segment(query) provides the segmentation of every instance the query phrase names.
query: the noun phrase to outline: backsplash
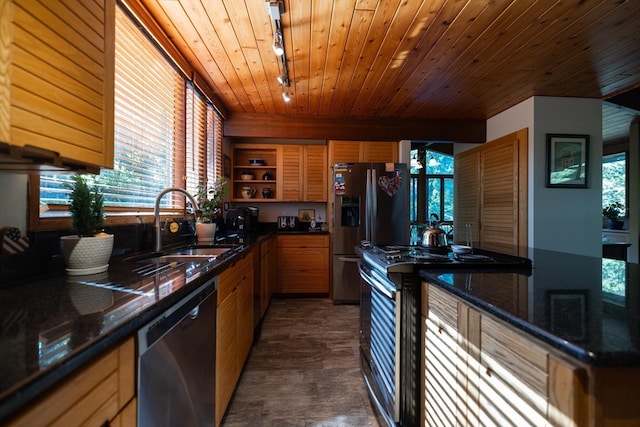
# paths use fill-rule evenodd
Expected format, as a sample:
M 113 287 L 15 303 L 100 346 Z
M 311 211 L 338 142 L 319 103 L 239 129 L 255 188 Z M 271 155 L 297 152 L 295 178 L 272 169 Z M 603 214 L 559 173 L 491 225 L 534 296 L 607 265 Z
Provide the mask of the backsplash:
M 64 271 L 64 261 L 61 253 L 59 240 L 61 236 L 73 234 L 72 230 L 47 231 L 29 232 L 30 247 L 24 252 L 19 254 L 0 254 L 0 287 L 8 286 L 45 275 Z M 114 245 L 112 256 L 119 256 L 153 249 L 153 224 L 144 224 L 140 224 L 105 227 L 104 231 L 110 234 L 114 234 Z M 194 225 L 192 221 L 175 220 L 179 225 L 178 233 L 170 233 L 165 230 L 162 234 L 162 246 L 192 240 L 194 235 Z

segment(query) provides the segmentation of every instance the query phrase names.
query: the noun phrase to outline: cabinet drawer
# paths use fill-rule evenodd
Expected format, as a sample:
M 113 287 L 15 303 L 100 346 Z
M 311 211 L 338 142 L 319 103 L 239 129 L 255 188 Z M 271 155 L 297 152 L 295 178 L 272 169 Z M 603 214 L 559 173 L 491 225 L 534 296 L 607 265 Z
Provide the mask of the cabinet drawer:
M 490 317 L 483 315 L 481 319 L 481 363 L 488 370 L 502 377 L 512 376 L 519 379 L 534 391 L 543 396 L 547 396 L 548 358 L 548 351 L 534 342 L 531 338 L 524 337 L 520 334 Z M 508 382 L 509 378 L 502 378 Z
M 235 262 L 236 263 L 225 270 L 219 275 L 218 288 L 218 295 L 217 300 L 219 305 L 248 274 L 253 274 L 252 263 L 253 258 L 251 252 L 243 258 Z
M 434 285 L 428 285 L 428 303 L 429 315 L 440 320 L 440 321 L 457 330 L 458 326 L 458 302 L 456 298 Z
M 278 248 L 278 269 L 297 270 L 328 270 L 329 264 L 328 250 L 325 248 L 286 248 Z
M 299 248 L 316 247 L 329 248 L 329 237 L 326 235 L 317 236 L 319 235 L 278 235 L 278 247 L 290 247 Z
M 327 293 L 329 289 L 328 271 L 324 270 L 292 271 L 285 271 L 287 270 L 279 272 L 280 290 L 284 293 Z

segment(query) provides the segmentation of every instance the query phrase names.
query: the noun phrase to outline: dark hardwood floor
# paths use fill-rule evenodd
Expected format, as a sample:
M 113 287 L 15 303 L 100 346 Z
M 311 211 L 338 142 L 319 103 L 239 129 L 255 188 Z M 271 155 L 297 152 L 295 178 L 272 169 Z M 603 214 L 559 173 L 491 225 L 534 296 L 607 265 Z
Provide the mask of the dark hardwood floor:
M 305 427 L 312 426 L 316 427 L 379 426 L 369 400 L 365 384 L 359 369 L 358 352 L 358 305 L 334 305 L 330 299 L 311 298 L 307 299 L 274 299 L 263 321 L 260 340 L 254 345 L 227 413 L 222 422 L 222 427 L 252 426 Z

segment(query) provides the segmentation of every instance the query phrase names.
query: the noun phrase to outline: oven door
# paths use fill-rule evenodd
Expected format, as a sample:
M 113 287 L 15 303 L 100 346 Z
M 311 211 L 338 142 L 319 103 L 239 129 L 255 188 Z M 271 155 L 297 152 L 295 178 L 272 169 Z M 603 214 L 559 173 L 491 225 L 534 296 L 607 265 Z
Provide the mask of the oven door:
M 381 276 L 374 270 L 368 268 L 363 262 L 358 264 L 361 277 L 361 289 L 360 350 L 362 371 L 371 397 L 380 413 L 390 426 L 395 426 L 400 420 L 400 377 L 399 373 L 400 353 L 399 349 L 400 341 L 399 331 L 400 293 L 390 281 Z

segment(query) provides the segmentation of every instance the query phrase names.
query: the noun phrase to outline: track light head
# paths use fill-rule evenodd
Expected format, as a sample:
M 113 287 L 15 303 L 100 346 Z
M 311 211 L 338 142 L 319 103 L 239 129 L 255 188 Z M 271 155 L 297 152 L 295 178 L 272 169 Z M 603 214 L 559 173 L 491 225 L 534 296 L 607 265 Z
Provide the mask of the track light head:
M 275 36 L 273 46 L 273 50 L 277 57 L 278 56 L 282 56 L 284 53 L 284 49 L 282 41 L 282 35 L 280 31 L 279 30 L 275 32 Z
M 288 92 L 289 88 L 289 86 L 285 85 L 283 88 L 282 97 L 283 101 L 287 103 L 291 101 L 291 97 Z

